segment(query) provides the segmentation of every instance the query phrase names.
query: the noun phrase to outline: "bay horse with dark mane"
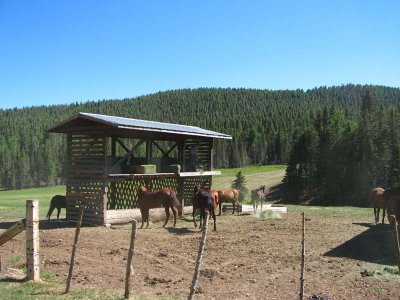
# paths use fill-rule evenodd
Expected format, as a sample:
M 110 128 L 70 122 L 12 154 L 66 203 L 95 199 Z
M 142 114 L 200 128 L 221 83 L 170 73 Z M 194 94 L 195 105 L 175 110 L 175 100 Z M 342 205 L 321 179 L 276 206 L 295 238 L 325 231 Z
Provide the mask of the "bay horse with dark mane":
M 375 224 L 379 223 L 379 215 L 381 208 L 383 211 L 382 224 L 384 224 L 385 213 L 387 206 L 387 202 L 384 196 L 385 189 L 381 188 L 374 188 L 371 192 L 371 206 L 373 207 L 374 211 L 375 220 Z
M 195 213 L 198 207 L 200 210 L 200 228 L 202 229 L 204 224 L 206 220 L 205 221 L 206 216 L 205 211 L 208 210 L 214 221 L 214 231 L 216 231 L 216 222 L 215 209 L 218 204 L 218 198 L 215 197 L 215 191 L 208 189 L 201 189 L 196 186 L 194 190 L 193 205 L 193 212 L 192 214 L 195 227 L 198 227 L 195 218 Z
M 232 188 L 233 189 L 218 191 L 219 205 L 219 214 L 217 215 L 221 215 L 222 203 L 232 203 L 233 205 L 233 210 L 232 214 L 234 214 L 236 208 L 238 215 L 239 213 L 239 201 L 240 191 Z
M 260 187 L 260 188 L 252 190 L 251 193 L 251 198 L 253 205 L 254 212 L 258 207 L 258 202 L 260 202 L 261 208 L 261 212 L 262 210 L 262 205 L 267 194 L 265 191 L 265 185 L 261 186 Z
M 145 221 L 147 222 L 146 229 L 149 225 L 149 210 L 153 208 L 159 208 L 163 206 L 165 208 L 166 218 L 165 222 L 163 226 L 164 228 L 168 222 L 170 214 L 169 209 L 171 209 L 174 215 L 174 228 L 176 224 L 176 217 L 177 213 L 181 210 L 180 202 L 177 198 L 175 191 L 170 189 L 161 189 L 156 192 L 149 192 L 144 186 L 140 186 L 138 194 L 138 205 L 140 209 L 142 218 L 142 223 L 140 228 L 142 228 Z

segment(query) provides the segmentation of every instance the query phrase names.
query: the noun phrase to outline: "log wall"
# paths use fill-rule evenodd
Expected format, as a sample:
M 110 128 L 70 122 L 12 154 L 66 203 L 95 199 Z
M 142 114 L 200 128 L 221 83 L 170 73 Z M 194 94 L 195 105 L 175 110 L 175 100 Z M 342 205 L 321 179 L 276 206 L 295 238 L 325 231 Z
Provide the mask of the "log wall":
M 67 189 L 66 193 L 67 199 L 67 219 L 72 220 L 77 220 L 79 215 L 79 207 L 84 205 L 83 223 L 103 224 L 104 220 L 104 194 L 105 192 L 104 177 L 106 150 L 107 143 L 104 136 L 99 136 L 76 134 L 68 134 L 67 141 Z

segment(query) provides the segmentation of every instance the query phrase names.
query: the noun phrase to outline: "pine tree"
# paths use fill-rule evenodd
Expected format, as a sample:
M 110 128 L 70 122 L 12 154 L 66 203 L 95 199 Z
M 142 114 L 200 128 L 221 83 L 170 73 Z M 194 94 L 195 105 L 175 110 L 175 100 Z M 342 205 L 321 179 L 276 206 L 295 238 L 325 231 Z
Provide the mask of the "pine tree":
M 243 201 L 245 196 L 247 196 L 248 190 L 246 186 L 246 179 L 244 175 L 243 176 L 241 171 L 239 171 L 236 175 L 236 179 L 234 180 L 232 184 L 232 188 L 238 189 L 240 192 L 240 196 L 239 200 L 242 201 Z

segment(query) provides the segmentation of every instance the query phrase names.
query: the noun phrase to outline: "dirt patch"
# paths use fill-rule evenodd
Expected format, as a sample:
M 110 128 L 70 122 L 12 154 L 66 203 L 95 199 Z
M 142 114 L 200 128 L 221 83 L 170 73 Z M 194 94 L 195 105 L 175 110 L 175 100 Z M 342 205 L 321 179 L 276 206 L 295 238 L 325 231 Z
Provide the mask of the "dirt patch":
M 217 218 L 218 232 L 210 231 L 207 238 L 198 291 L 195 299 L 297 299 L 300 285 L 301 215 L 289 211 L 282 219 L 258 219 L 251 215 L 223 215 Z M 306 227 L 306 265 L 305 294 L 308 299 L 400 299 L 399 279 L 365 276 L 369 272 L 395 262 L 391 255 L 390 232 L 388 226 L 371 226 L 372 217 L 309 216 Z M 201 234 L 190 221 L 178 220 L 176 230 L 170 227 L 162 228 L 162 223 L 151 224 L 148 229 L 138 230 L 133 263 L 132 294 L 137 293 L 154 296 L 175 296 L 182 299 L 187 299 L 194 270 Z M 71 289 L 94 287 L 123 291 L 126 263 L 131 231 L 131 224 L 108 227 L 82 227 Z M 40 233 L 42 270 L 55 274 L 56 280 L 61 281 L 67 278 L 71 251 L 74 238 L 74 228 L 42 229 Z M 10 261 L 11 256 L 20 256 L 24 261 L 25 235 L 21 234 L 1 247 L 2 257 L 8 267 L 15 267 Z M 380 248 L 390 249 L 379 256 L 376 252 L 375 245 L 378 241 Z

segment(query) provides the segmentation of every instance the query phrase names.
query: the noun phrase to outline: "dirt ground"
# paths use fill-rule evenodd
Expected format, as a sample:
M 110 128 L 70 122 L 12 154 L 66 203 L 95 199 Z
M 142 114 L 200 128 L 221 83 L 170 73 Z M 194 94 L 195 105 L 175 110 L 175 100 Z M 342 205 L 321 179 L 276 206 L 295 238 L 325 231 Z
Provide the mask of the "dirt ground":
M 298 299 L 300 283 L 301 237 L 301 215 L 290 211 L 280 219 L 261 219 L 251 215 L 223 215 L 217 218 L 217 232 L 212 231 L 212 220 L 206 243 L 197 299 Z M 394 264 L 388 225 L 371 225 L 373 217 L 325 216 L 313 215 L 306 219 L 305 297 L 313 299 L 400 299 L 400 280 L 393 277 L 378 277 L 368 276 L 370 271 L 383 269 L 386 264 Z M 153 298 L 168 297 L 187 298 L 194 270 L 201 234 L 187 218 L 178 221 L 176 228 L 162 228 L 162 222 L 150 224 L 150 228 L 138 230 L 133 263 L 132 294 L 139 293 Z M 123 292 L 126 263 L 132 225 L 120 225 L 110 227 L 82 227 L 71 289 L 93 287 L 99 287 Z M 55 274 L 57 282 L 67 279 L 70 257 L 75 230 L 72 226 L 68 228 L 50 228 L 54 226 L 66 226 L 66 222 L 60 224 L 53 220 L 50 227 L 48 222 L 40 224 L 41 270 Z M 2 256 L 8 267 L 21 267 L 25 261 L 24 251 L 25 235 L 21 234 L 1 247 Z M 389 250 L 383 253 L 380 243 L 389 243 Z M 21 261 L 11 264 L 10 257 L 21 256 Z

